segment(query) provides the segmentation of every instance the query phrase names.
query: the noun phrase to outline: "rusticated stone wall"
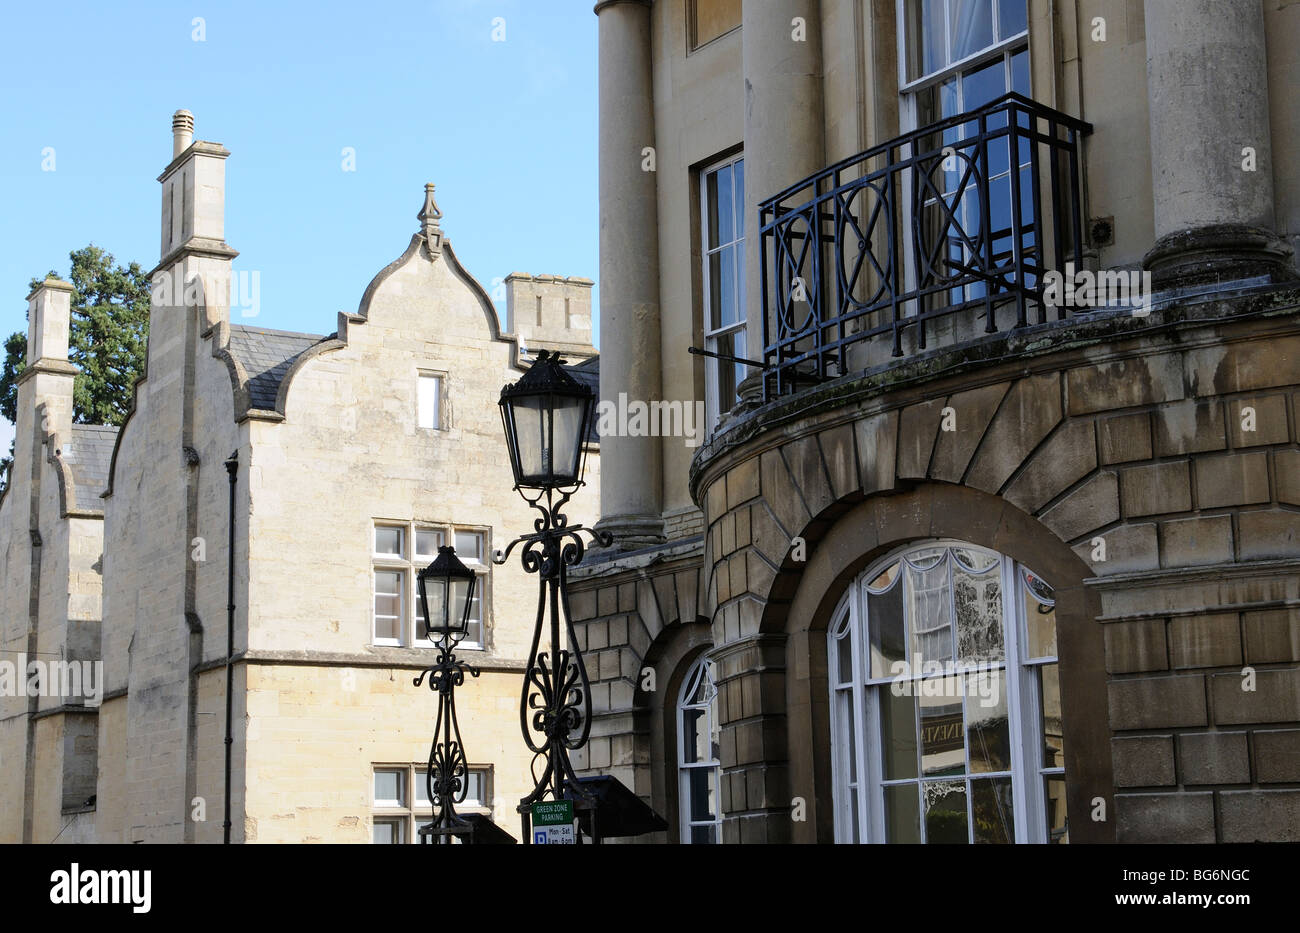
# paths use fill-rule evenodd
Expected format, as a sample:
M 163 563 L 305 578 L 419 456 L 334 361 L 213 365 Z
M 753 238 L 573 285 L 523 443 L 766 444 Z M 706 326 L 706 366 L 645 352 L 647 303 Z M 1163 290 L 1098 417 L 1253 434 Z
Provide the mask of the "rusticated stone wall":
M 696 615 L 711 621 L 711 655 L 718 663 L 724 841 L 826 841 L 831 835 L 824 627 L 849 581 L 875 557 L 909 540 L 950 536 L 997 549 L 1033 567 L 1057 588 L 1071 837 L 1075 842 L 1300 840 L 1300 365 L 1300 321 L 1294 289 L 1180 302 L 1144 319 L 1080 319 L 980 350 L 942 351 L 920 362 L 772 402 L 717 435 L 694 461 L 692 488 L 706 515 L 696 591 L 680 581 L 695 580 L 689 556 L 650 550 L 583 571 L 574 605 L 608 690 L 601 737 L 588 764 L 593 770 L 632 767 L 638 792 L 659 803 L 647 751 L 655 741 L 654 712 L 673 700 L 632 689 L 656 647 Z M 791 821 L 792 798 L 808 800 L 808 820 Z M 1099 797 L 1106 802 L 1104 820 L 1089 818 Z

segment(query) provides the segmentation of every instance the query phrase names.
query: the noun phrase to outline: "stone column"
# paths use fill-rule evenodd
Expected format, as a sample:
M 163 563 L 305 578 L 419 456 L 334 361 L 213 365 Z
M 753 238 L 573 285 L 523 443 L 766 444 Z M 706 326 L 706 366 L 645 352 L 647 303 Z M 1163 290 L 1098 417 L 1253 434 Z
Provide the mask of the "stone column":
M 745 189 L 746 358 L 761 362 L 763 355 L 762 285 L 760 275 L 759 202 L 824 168 L 824 123 L 820 0 L 744 0 L 742 8 L 742 47 L 745 90 Z M 761 380 L 753 370 L 741 386 L 742 408 L 755 403 L 761 391 Z
M 1290 247 L 1275 234 L 1264 22 L 1260 0 L 1148 0 L 1145 9 L 1154 211 L 1156 243 L 1143 260 L 1158 284 L 1189 284 L 1264 274 L 1285 277 L 1295 276 Z
M 599 19 L 599 136 L 600 272 L 602 333 L 600 395 L 606 405 L 662 399 L 657 202 L 651 48 L 651 8 L 646 0 L 603 0 L 594 7 Z M 601 438 L 601 529 L 614 535 L 617 547 L 626 549 L 662 542 L 662 452 L 658 438 L 607 435 Z

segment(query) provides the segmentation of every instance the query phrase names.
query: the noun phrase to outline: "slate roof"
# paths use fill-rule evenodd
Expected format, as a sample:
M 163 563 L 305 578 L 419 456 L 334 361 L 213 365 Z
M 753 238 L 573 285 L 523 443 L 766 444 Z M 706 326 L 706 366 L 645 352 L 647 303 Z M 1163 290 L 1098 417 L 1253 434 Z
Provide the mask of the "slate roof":
M 599 357 L 595 356 L 580 363 L 564 366 L 565 370 L 578 381 L 590 387 L 599 399 Z M 600 439 L 597 429 L 598 417 L 593 417 L 588 434 L 588 443 L 599 443 Z
M 273 330 L 243 325 L 231 325 L 229 348 L 231 353 L 242 365 L 249 378 L 249 388 L 252 408 L 274 410 L 281 382 L 297 358 L 309 348 L 328 338 L 321 335 Z
M 71 442 L 62 449 L 62 459 L 70 468 L 75 488 L 75 503 L 68 503 L 68 507 L 86 510 L 102 510 L 104 505 L 99 495 L 107 488 L 110 464 L 118 432 L 117 426 L 73 424 L 71 428 Z

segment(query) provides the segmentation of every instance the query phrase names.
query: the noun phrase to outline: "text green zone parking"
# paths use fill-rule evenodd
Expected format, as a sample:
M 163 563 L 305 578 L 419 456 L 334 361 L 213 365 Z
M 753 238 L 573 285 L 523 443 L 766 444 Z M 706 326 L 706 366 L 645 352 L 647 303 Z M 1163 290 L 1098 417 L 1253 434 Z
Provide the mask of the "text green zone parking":
M 576 838 L 572 800 L 538 802 L 531 805 L 531 814 L 532 840 L 534 844 L 563 844 L 576 845 Z

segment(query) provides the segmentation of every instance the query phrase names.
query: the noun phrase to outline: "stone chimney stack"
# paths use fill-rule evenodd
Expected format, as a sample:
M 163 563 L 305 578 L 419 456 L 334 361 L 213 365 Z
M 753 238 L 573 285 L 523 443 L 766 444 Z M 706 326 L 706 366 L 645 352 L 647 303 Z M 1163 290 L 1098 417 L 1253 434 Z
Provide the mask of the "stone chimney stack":
M 231 261 L 239 254 L 224 241 L 225 160 L 231 154 L 221 144 L 193 139 L 194 116 L 187 110 L 178 110 L 172 115 L 173 158 L 158 179 L 162 187 L 160 263 L 154 273 L 154 309 L 151 315 L 151 327 L 162 320 L 159 311 L 174 318 L 172 311 L 185 305 L 187 293 L 191 304 L 199 303 L 205 329 L 229 318 Z M 201 301 L 195 298 L 194 276 L 200 277 L 203 285 Z
M 30 366 L 42 360 L 67 361 L 70 341 L 70 302 L 73 285 L 55 278 L 47 278 L 28 295 L 29 308 L 28 313 L 29 322 L 26 363 Z
M 515 271 L 505 278 L 507 306 L 506 330 L 517 337 L 530 354 L 542 349 L 563 353 L 570 362 L 596 355 L 592 340 L 592 311 L 591 292 L 594 282 L 587 278 L 528 274 Z
M 28 295 L 29 322 L 26 367 L 17 379 L 17 419 L 15 427 L 15 464 L 24 464 L 25 482 L 30 476 L 30 469 L 48 436 L 57 435 L 64 443 L 68 439 L 72 422 L 74 380 L 78 370 L 68 359 L 72 284 L 55 278 L 47 278 Z

